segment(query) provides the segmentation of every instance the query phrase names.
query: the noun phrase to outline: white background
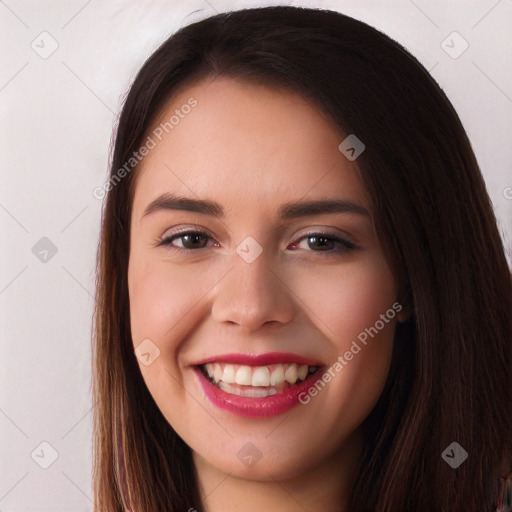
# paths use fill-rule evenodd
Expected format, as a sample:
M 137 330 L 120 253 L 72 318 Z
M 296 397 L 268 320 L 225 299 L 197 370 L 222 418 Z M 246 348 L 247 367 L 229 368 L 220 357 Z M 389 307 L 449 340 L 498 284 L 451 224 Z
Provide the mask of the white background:
M 0 3 L 1 64 L 0 69 L 0 224 L 2 232 L 0 283 L 0 511 L 92 511 L 91 490 L 91 376 L 90 337 L 93 306 L 95 257 L 99 232 L 101 203 L 91 193 L 106 180 L 111 133 L 124 95 L 138 68 L 159 44 L 182 25 L 214 13 L 269 3 L 261 2 L 213 0 L 173 1 L 98 0 L 48 1 L 7 0 Z M 511 261 L 512 219 L 512 96 L 512 0 L 435 1 L 425 0 L 296 2 L 287 4 L 331 8 L 367 22 L 399 41 L 429 69 L 453 103 L 467 131 L 485 177 Z M 455 30 L 470 44 L 467 50 L 455 60 L 440 45 Z M 58 251 L 44 263 L 31 250 L 42 237 L 49 238 Z M 30 46 L 51 49 L 52 37 L 58 44 L 57 50 L 45 60 Z M 51 462 L 52 449 L 59 455 L 46 470 L 40 466 Z M 39 36 L 45 30 L 52 36 Z

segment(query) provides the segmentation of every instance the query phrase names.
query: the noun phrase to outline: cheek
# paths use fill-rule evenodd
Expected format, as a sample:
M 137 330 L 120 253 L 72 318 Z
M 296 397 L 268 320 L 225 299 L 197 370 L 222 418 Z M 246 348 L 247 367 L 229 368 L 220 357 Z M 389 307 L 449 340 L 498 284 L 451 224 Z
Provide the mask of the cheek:
M 379 257 L 368 257 L 343 265 L 320 268 L 312 272 L 303 272 L 299 278 L 294 278 L 294 292 L 308 307 L 312 320 L 340 351 L 350 345 L 351 341 L 366 329 L 372 327 L 392 306 L 396 299 L 396 289 L 393 277 L 387 264 Z M 393 330 L 394 320 L 381 327 L 382 334 L 386 335 Z
M 338 415 L 342 414 L 347 421 L 353 421 L 354 428 L 368 414 L 380 395 L 388 373 L 392 354 L 394 329 L 396 324 L 396 312 L 392 307 L 396 300 L 396 287 L 391 271 L 382 258 L 370 258 L 309 274 L 301 280 L 295 280 L 297 294 L 305 303 L 316 326 L 331 341 L 332 353 L 329 363 L 331 370 L 327 386 L 331 391 L 326 398 L 330 405 L 325 408 L 331 416 L 331 420 L 334 424 L 339 420 Z
M 129 260 L 128 283 L 130 302 L 130 315 L 132 336 L 134 345 L 146 338 L 152 339 L 161 348 L 169 349 L 168 339 L 177 339 L 176 332 L 181 331 L 186 323 L 182 321 L 194 310 L 208 289 L 203 275 L 171 266 L 161 261 L 148 261 L 148 258 L 139 258 L 135 256 Z
M 130 259 L 128 274 L 128 287 L 129 291 L 131 332 L 134 349 L 147 338 L 159 348 L 159 354 L 148 366 L 138 359 L 139 368 L 149 391 L 167 418 L 176 420 L 171 404 L 182 403 L 186 398 L 183 386 L 178 360 L 180 345 L 192 332 L 194 325 L 193 320 L 202 299 L 213 284 L 208 288 L 203 274 L 170 265 L 165 261 L 153 259 L 147 256 L 138 257 L 136 252 Z

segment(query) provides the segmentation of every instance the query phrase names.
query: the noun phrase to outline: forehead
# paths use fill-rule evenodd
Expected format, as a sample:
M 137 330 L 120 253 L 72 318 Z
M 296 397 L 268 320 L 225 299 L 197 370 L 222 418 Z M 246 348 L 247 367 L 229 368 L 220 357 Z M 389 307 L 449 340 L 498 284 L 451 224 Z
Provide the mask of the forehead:
M 150 200 L 165 192 L 173 192 L 193 197 L 215 197 L 216 201 L 227 204 L 226 209 L 234 213 L 248 206 L 269 210 L 277 208 L 279 203 L 304 197 L 338 197 L 355 200 L 370 209 L 369 199 L 358 175 L 355 162 L 351 162 L 339 151 L 338 146 L 345 137 L 334 123 L 313 103 L 296 94 L 258 84 L 221 77 L 204 80 L 181 91 L 170 100 L 148 132 L 155 144 L 139 165 L 134 201 L 134 211 L 145 207 Z

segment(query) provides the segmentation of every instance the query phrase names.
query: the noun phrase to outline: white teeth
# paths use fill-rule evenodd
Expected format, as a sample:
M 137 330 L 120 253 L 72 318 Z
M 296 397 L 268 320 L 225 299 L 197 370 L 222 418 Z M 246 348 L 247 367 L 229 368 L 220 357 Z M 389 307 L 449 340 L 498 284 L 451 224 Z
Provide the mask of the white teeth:
M 297 372 L 297 365 L 293 364 L 286 370 L 285 375 L 285 380 L 291 384 L 294 384 L 297 380 L 298 377 Z
M 224 373 L 220 365 L 221 364 L 215 363 L 214 366 L 213 373 L 213 377 L 216 382 L 220 381 L 222 378 Z
M 205 364 L 204 368 L 209 377 L 217 384 L 236 384 L 242 386 L 266 388 L 271 387 L 279 387 L 286 383 L 294 384 L 307 378 L 310 373 L 314 373 L 317 367 L 310 367 L 306 364 L 300 365 L 293 363 L 289 363 L 281 364 L 277 363 L 256 367 L 219 362 Z
M 285 374 L 284 369 L 282 365 L 278 365 L 274 370 L 271 375 L 270 378 L 270 385 L 275 386 L 284 383 L 285 379 Z
M 304 380 L 307 377 L 308 373 L 308 366 L 306 365 L 301 365 L 298 370 L 298 377 L 300 380 Z
M 218 383 L 219 388 L 229 393 L 241 396 L 253 398 L 263 398 L 269 396 L 277 394 L 277 390 L 274 388 L 265 388 L 249 387 L 246 389 L 234 388 L 232 385 L 224 383 L 222 381 Z
M 258 386 L 265 387 L 269 386 L 270 382 L 270 372 L 268 367 L 257 367 L 254 371 L 252 375 L 252 386 Z
M 221 379 L 223 382 L 232 384 L 236 382 L 235 369 L 232 365 L 226 365 L 224 369 L 223 375 Z
M 205 369 L 208 374 L 209 375 L 213 377 L 213 372 L 214 364 L 210 363 L 206 363 L 208 364 L 205 364 Z
M 235 382 L 240 385 L 245 385 L 250 386 L 252 382 L 252 372 L 250 367 L 248 366 L 240 366 L 237 372 L 236 373 L 236 377 Z

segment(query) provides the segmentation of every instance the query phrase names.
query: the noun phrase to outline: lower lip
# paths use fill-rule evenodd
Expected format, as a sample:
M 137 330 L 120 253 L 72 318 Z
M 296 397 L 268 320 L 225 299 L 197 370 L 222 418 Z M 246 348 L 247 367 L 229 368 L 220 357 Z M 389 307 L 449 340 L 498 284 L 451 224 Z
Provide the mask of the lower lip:
M 321 380 L 322 373 L 320 368 L 313 374 L 309 375 L 306 379 L 297 385 L 293 385 L 284 392 L 266 397 L 254 398 L 241 396 L 228 393 L 219 388 L 207 379 L 198 367 L 194 367 L 195 370 L 204 391 L 207 397 L 212 403 L 220 408 L 242 416 L 251 417 L 268 417 L 277 415 L 285 412 L 300 403 L 298 396 L 305 392 L 319 380 Z

